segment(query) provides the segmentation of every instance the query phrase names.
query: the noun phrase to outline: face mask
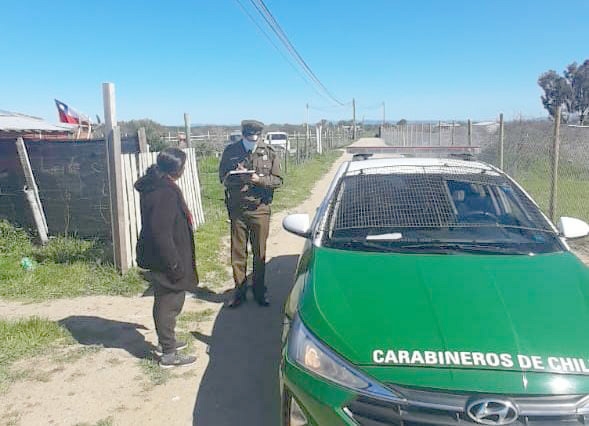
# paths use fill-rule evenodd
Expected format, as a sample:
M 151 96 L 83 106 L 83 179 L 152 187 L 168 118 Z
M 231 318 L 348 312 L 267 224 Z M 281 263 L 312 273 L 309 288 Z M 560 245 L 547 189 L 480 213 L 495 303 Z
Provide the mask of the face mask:
M 244 138 L 243 141 L 244 147 L 249 151 L 253 151 L 253 150 L 256 146 L 256 141 L 252 141 L 248 139 L 250 138 Z
M 258 141 L 259 137 L 259 135 L 255 134 L 251 135 L 247 135 L 246 138 L 247 140 L 252 142 L 255 143 Z

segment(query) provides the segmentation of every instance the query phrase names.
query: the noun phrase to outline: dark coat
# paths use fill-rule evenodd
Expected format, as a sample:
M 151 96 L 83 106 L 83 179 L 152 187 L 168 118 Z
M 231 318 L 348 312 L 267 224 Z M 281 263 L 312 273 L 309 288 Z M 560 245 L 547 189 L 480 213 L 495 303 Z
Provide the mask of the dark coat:
M 135 183 L 135 187 L 140 194 L 141 218 L 142 227 L 137 244 L 137 263 L 140 267 L 165 274 L 170 283 L 159 283 L 161 285 L 177 291 L 195 291 L 198 284 L 198 277 L 196 266 L 194 237 L 189 218 L 185 212 L 185 204 L 180 192 L 173 183 L 151 170 Z
M 219 167 L 219 179 L 225 186 L 226 202 L 230 210 L 242 209 L 247 210 L 254 210 L 262 204 L 268 205 L 272 203 L 274 190 L 281 186 L 283 182 L 279 156 L 272 146 L 260 141 L 253 153 L 248 153 L 241 140 L 227 146 L 223 152 Z M 230 172 L 236 169 L 240 163 L 249 170 L 253 170 L 259 175 L 260 179 L 256 184 L 251 183 L 249 175 L 231 175 Z

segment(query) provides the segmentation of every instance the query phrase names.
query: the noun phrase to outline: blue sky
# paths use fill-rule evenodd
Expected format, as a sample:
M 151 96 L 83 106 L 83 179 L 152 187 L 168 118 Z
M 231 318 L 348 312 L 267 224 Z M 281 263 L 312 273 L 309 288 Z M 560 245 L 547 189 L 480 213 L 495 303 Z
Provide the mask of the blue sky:
M 538 75 L 551 68 L 561 72 L 571 62 L 589 59 L 587 24 L 589 1 L 573 0 L 557 5 L 553 1 L 537 0 L 452 1 L 340 0 L 264 0 L 266 4 L 316 76 L 344 106 L 339 106 L 306 81 L 301 71 L 276 50 L 239 6 L 238 0 L 96 1 L 3 1 L 0 52 L 0 109 L 21 112 L 57 121 L 54 97 L 91 116 L 103 115 L 102 82 L 115 83 L 118 120 L 149 118 L 171 126 L 182 123 L 184 111 L 190 113 L 193 123 L 234 124 L 249 116 L 269 123 L 304 123 L 309 103 L 309 120 L 352 118 L 351 99 L 356 98 L 357 119 L 382 119 L 381 103 L 385 102 L 387 120 L 411 120 L 494 119 L 502 111 L 507 118 L 545 116 L 537 83 Z M 254 15 L 250 0 L 239 0 Z

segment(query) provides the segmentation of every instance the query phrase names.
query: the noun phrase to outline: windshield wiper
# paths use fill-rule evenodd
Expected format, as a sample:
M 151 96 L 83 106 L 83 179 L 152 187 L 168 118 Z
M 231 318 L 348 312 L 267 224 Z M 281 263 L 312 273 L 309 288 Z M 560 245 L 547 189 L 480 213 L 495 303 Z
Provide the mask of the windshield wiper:
M 370 249 L 370 251 L 391 252 L 402 252 L 407 251 L 404 245 L 395 244 L 391 245 L 389 240 L 378 241 L 380 240 L 371 241 L 364 238 L 333 238 L 328 242 L 334 247 L 343 247 L 353 249 Z
M 503 247 L 497 244 L 469 242 L 448 242 L 442 241 L 404 242 L 389 240 L 368 240 L 363 237 L 357 238 L 341 237 L 339 238 L 332 238 L 329 242 L 331 246 L 352 249 L 367 249 L 371 251 L 375 251 L 397 253 L 418 252 L 422 253 L 445 254 L 450 254 L 460 252 L 465 253 L 519 255 L 529 255 L 530 251 L 509 247 Z
M 403 248 L 414 250 L 422 250 L 427 251 L 432 250 L 436 252 L 442 251 L 449 252 L 457 252 L 477 253 L 500 254 L 514 254 L 527 255 L 531 252 L 515 248 L 503 247 L 492 244 L 469 243 L 437 242 L 425 242 L 427 243 L 408 244 L 404 245 Z

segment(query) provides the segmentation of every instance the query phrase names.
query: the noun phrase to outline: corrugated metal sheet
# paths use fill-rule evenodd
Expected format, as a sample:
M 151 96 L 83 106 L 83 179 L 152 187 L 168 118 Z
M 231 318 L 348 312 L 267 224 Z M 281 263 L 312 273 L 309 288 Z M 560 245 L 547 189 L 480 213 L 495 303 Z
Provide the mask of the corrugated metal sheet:
M 63 125 L 54 125 L 40 118 L 17 113 L 0 110 L 0 132 L 22 132 L 31 131 L 54 132 L 73 132 L 75 128 L 71 126 Z

